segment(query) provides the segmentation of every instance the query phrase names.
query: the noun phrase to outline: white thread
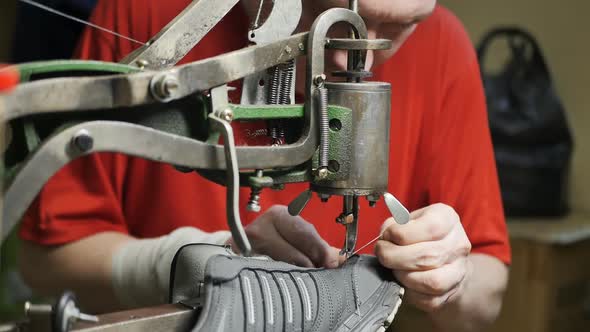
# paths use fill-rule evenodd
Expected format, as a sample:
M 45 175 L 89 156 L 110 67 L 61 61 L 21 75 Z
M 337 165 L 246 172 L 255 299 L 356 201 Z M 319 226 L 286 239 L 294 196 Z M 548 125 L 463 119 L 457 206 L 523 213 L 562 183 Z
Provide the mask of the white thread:
M 250 281 L 248 277 L 244 276 L 243 279 L 244 283 L 244 287 L 246 291 L 246 295 L 247 303 L 249 304 L 247 310 L 249 314 L 249 316 L 248 314 L 249 320 L 248 320 L 251 325 L 255 324 L 255 316 L 253 298 L 251 286 Z
M 267 311 L 269 314 L 268 321 L 269 325 L 273 325 L 274 323 L 274 312 L 272 296 L 269 284 L 267 279 L 265 276 L 261 276 L 263 282 L 265 298 L 267 298 Z
M 383 232 L 376 237 L 370 241 L 366 244 L 361 247 L 348 256 L 347 259 L 355 255 L 368 246 L 377 241 L 381 239 L 383 235 Z
M 286 303 L 288 316 L 287 314 L 287 322 L 292 324 L 293 320 L 293 310 L 292 306 L 291 297 L 288 288 L 284 279 L 282 278 L 278 278 L 279 283 L 287 299 Z
M 21 2 L 38 8 L 44 10 L 48 12 L 74 21 L 91 27 L 102 31 L 138 44 L 142 45 L 146 45 L 146 43 L 137 40 L 126 36 L 109 29 L 105 28 L 89 22 L 73 16 L 57 10 L 37 2 L 33 0 L 18 0 Z
M 303 297 L 306 304 L 306 309 L 307 309 L 305 314 L 307 322 L 308 321 L 312 320 L 311 313 L 311 302 L 307 287 L 306 286 L 303 280 L 299 277 L 297 277 L 296 280 L 299 285 L 303 290 Z

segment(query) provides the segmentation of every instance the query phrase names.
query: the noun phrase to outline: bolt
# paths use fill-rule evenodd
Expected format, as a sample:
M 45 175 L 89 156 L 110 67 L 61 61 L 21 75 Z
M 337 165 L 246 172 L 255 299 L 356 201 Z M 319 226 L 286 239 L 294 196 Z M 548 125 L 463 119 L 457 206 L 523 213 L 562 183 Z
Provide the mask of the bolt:
M 82 129 L 76 133 L 72 138 L 72 141 L 71 141 L 75 148 L 76 148 L 81 152 L 86 152 L 92 149 L 93 147 L 93 139 L 90 133 L 90 132 L 85 129 Z
M 325 167 L 323 167 L 316 170 L 316 177 L 320 179 L 325 179 L 328 175 L 328 169 Z
M 162 102 L 167 102 L 172 100 L 178 92 L 180 85 L 178 79 L 174 76 L 168 74 L 160 77 L 155 77 L 152 81 L 151 87 L 151 91 L 155 99 Z
M 257 187 L 251 187 L 251 190 L 249 200 L 246 208 L 247 208 L 248 211 L 257 213 L 261 211 L 260 200 L 260 196 L 262 189 Z
M 140 59 L 135 62 L 135 63 L 138 68 L 142 70 L 146 68 L 149 64 L 150 63 L 146 60 Z
M 324 74 L 319 74 L 321 75 L 316 75 L 314 78 L 314 84 L 317 86 L 321 86 L 325 83 L 326 79 L 326 75 Z
M 170 78 L 172 79 L 166 79 L 163 84 L 163 89 L 166 94 L 170 96 L 171 96 L 175 93 L 176 93 L 180 85 L 178 81 L 176 79 Z
M 252 200 L 252 199 L 248 202 L 247 209 L 248 211 L 257 213 L 261 211 L 261 207 L 258 200 Z
M 26 316 L 28 316 L 32 314 L 51 314 L 52 312 L 52 307 L 51 305 L 41 304 L 32 304 L 31 302 L 27 301 L 24 305 L 24 311 Z
M 232 109 L 230 108 L 226 108 L 224 109 L 219 111 L 218 110 L 216 115 L 220 118 L 228 122 L 230 122 L 233 120 L 234 114 Z
M 373 194 L 366 196 L 366 197 L 368 201 L 370 207 L 375 207 L 377 203 L 377 202 L 380 198 L 380 195 Z
M 292 51 L 291 47 L 287 45 L 285 48 L 285 52 L 288 54 L 290 54 Z
M 299 43 L 298 46 L 298 47 L 300 51 L 304 51 L 305 49 L 305 47 L 303 43 Z

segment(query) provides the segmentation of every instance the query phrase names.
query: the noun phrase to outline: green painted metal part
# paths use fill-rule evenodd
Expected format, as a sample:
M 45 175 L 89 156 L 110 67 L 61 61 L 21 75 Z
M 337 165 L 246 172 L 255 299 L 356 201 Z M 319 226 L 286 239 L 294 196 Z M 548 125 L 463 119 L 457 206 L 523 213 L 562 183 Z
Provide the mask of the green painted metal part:
M 284 119 L 302 118 L 304 115 L 304 105 L 252 105 L 254 106 L 246 105 L 231 105 L 230 107 L 234 113 L 234 120 L 261 120 Z
M 54 60 L 50 61 L 43 61 L 26 63 L 17 65 L 17 68 L 20 74 L 21 83 L 28 82 L 33 75 L 53 73 L 52 74 L 72 72 L 101 72 L 107 74 L 126 74 L 141 71 L 141 69 L 131 66 L 108 62 L 76 60 Z
M 340 166 L 337 172 L 329 172 L 328 180 L 337 180 L 346 178 L 350 169 L 350 144 L 352 125 L 352 110 L 341 106 L 329 105 L 328 114 L 330 120 L 338 120 L 342 127 L 338 130 L 330 129 L 329 137 L 330 139 L 329 160 L 337 161 Z M 266 170 L 262 178 L 257 177 L 255 171 L 244 171 L 240 173 L 240 185 L 261 188 L 274 187 L 292 183 L 308 182 L 312 180 L 311 170 L 317 166 L 318 152 L 316 152 L 311 162 L 289 170 Z M 245 121 L 250 120 L 289 119 L 302 118 L 304 114 L 304 105 L 276 105 L 256 106 L 230 105 L 234 112 L 234 121 L 240 120 Z M 199 173 L 208 179 L 223 185 L 226 176 L 224 171 L 199 171 Z M 219 136 L 213 130 L 206 141 L 212 144 L 217 144 Z
M 347 179 L 351 166 L 350 160 L 352 151 L 349 149 L 352 145 L 352 110 L 344 107 L 334 106 L 329 106 L 328 113 L 329 120 L 331 124 L 337 121 L 340 123 L 339 129 L 331 125 L 329 132 L 329 142 L 328 161 L 329 159 L 328 176 L 322 181 L 335 181 Z M 312 161 L 313 169 L 318 168 L 319 152 L 316 152 Z
M 207 118 L 210 108 L 206 99 L 202 96 L 195 99 L 188 109 L 171 105 L 162 105 L 162 110 L 149 117 L 129 121 L 173 134 L 196 139 L 201 139 L 212 144 L 219 144 L 219 133 L 208 123 Z M 124 74 L 142 71 L 136 67 L 107 62 L 70 60 L 58 60 L 29 63 L 18 65 L 22 82 L 26 82 L 36 75 L 43 74 L 67 75 L 73 72 L 80 72 L 112 74 Z M 352 113 L 350 109 L 338 106 L 330 105 L 328 109 L 329 120 L 337 119 L 341 124 L 340 130 L 330 129 L 329 137 L 330 141 L 329 160 L 338 165 L 338 170 L 332 169 L 326 180 L 337 180 L 346 178 L 349 170 L 350 151 L 348 151 L 352 123 Z M 233 110 L 233 121 L 259 121 L 281 119 L 302 119 L 305 115 L 304 106 L 300 104 L 292 105 L 241 105 L 233 104 L 228 106 Z M 266 170 L 264 179 L 257 179 L 254 172 L 250 171 L 241 173 L 242 185 L 258 186 L 262 187 L 279 186 L 288 183 L 311 181 L 311 169 L 317 167 L 318 152 L 311 162 L 289 170 Z M 40 139 L 31 123 L 26 123 L 25 130 L 26 145 L 30 153 L 39 146 Z M 218 180 L 225 179 L 225 173 L 207 172 L 211 178 Z M 7 170 L 9 174 L 14 174 L 17 168 Z M 181 114 L 192 114 L 191 118 Z M 268 177 L 272 177 L 272 182 L 268 181 Z M 56 132 L 64 129 L 59 127 Z M 125 122 L 130 119 L 120 119 Z

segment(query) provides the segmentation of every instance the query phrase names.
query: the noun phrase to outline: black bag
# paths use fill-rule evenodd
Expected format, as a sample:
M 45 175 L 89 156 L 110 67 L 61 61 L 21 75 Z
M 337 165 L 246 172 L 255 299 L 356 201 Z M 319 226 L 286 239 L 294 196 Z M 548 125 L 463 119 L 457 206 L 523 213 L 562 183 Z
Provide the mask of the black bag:
M 568 182 L 572 149 L 572 139 L 561 101 L 555 92 L 550 74 L 538 44 L 532 35 L 525 31 L 517 28 L 500 28 L 489 32 L 482 40 L 477 50 L 486 94 L 490 126 L 506 216 L 561 216 L 568 212 Z M 507 42 L 511 56 L 502 69 L 496 73 L 485 73 L 485 58 L 491 44 L 498 41 Z

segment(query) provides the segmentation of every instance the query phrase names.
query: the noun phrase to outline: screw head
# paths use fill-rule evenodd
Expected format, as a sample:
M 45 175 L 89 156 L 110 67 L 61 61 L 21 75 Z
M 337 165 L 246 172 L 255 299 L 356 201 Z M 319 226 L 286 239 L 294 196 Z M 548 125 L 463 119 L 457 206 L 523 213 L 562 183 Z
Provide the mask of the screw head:
M 247 210 L 251 212 L 255 212 L 257 213 L 261 211 L 261 209 L 260 205 L 256 202 L 249 202 L 247 206 Z
M 325 179 L 328 175 L 328 169 L 324 167 L 317 169 L 316 173 L 316 177 L 320 179 Z
M 323 85 L 326 80 L 326 75 L 324 74 L 319 74 L 321 75 L 316 75 L 314 78 L 314 83 L 316 86 L 320 86 Z
M 174 99 L 177 95 L 180 87 L 180 83 L 176 77 L 172 75 L 168 74 L 158 76 L 154 77 L 150 83 L 150 87 L 153 97 L 157 100 L 161 102 L 168 102 Z
M 86 152 L 92 149 L 93 147 L 93 138 L 90 133 L 90 132 L 85 129 L 83 129 L 79 131 L 72 137 L 72 142 L 73 146 L 81 152 Z
M 168 78 L 164 80 L 163 85 L 163 91 L 164 91 L 166 95 L 170 96 L 174 95 L 177 91 L 180 85 L 178 81 L 174 78 Z
M 135 64 L 138 68 L 143 70 L 144 69 L 149 65 L 149 63 L 148 61 L 143 59 L 140 59 L 136 61 Z
M 298 47 L 300 51 L 304 51 L 305 49 L 305 47 L 303 43 L 299 43 L 298 46 Z
M 292 51 L 291 47 L 287 45 L 285 48 L 285 52 L 288 54 L 290 54 Z
M 233 120 L 234 114 L 232 109 L 230 108 L 226 108 L 217 112 L 217 116 L 224 120 L 228 122 L 230 122 Z

